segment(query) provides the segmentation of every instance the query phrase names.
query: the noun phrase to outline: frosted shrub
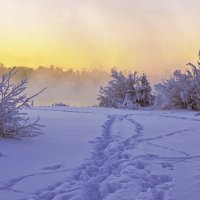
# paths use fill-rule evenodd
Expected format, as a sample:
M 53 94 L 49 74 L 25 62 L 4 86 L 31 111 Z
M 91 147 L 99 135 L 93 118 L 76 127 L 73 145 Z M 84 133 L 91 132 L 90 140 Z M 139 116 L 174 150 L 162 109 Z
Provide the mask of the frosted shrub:
M 165 80 L 161 84 L 157 84 L 155 87 L 157 94 L 156 98 L 155 105 L 163 109 L 183 109 L 196 110 L 200 110 L 200 68 L 199 66 L 197 67 L 190 63 L 186 65 L 191 66 L 191 70 L 186 70 L 185 74 L 179 70 L 177 70 L 173 73 L 169 79 Z
M 34 95 L 30 97 L 26 97 L 28 96 L 23 92 L 26 90 L 27 86 L 27 80 L 25 79 L 16 84 L 11 83 L 11 80 L 13 76 L 17 73 L 17 71 L 14 67 L 12 70 L 7 73 L 3 74 L 0 81 L 0 137 L 15 137 L 26 136 L 39 133 L 41 125 L 38 124 L 39 118 L 30 124 L 29 119 L 27 116 L 27 113 L 22 112 L 22 109 L 29 107 L 33 98 L 40 94 L 43 90 Z
M 137 75 L 136 71 L 134 74 L 130 73 L 127 77 L 121 72 L 117 72 L 116 70 L 112 70 L 111 73 L 111 77 L 113 78 L 108 84 L 108 86 L 100 88 L 98 98 L 100 107 L 105 107 L 124 108 L 133 109 L 137 107 L 144 106 L 148 106 L 152 104 L 152 100 L 151 87 L 144 73 L 142 76 Z

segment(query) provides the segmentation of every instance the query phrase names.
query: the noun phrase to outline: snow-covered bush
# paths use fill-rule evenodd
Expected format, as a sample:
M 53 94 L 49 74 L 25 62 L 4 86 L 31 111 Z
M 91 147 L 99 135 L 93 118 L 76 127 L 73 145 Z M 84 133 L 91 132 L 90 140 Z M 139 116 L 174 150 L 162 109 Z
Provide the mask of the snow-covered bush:
M 26 97 L 28 96 L 23 92 L 26 90 L 27 86 L 27 80 L 25 79 L 16 84 L 11 83 L 12 78 L 17 72 L 16 68 L 13 68 L 12 70 L 7 73 L 3 74 L 0 81 L 0 137 L 15 137 L 26 136 L 34 134 L 39 133 L 41 125 L 38 124 L 39 118 L 33 122 L 29 122 L 29 118 L 27 117 L 27 113 L 22 112 L 22 109 L 29 107 L 33 98 L 40 94 L 40 93 L 44 91 L 44 89 L 36 94 L 30 97 Z
M 197 67 L 190 63 L 186 64 L 191 67 L 191 70 L 186 70 L 185 74 L 179 70 L 177 70 L 173 73 L 169 79 L 163 81 L 163 83 L 155 85 L 155 88 L 157 92 L 156 100 L 155 101 L 155 105 L 163 109 L 183 109 L 196 110 L 200 110 L 200 68 L 199 66 Z
M 150 84 L 147 79 L 145 73 L 141 76 L 137 75 L 136 71 L 134 74 L 130 73 L 127 77 L 121 72 L 117 72 L 114 68 L 111 72 L 111 77 L 113 78 L 106 87 L 100 87 L 98 98 L 100 107 L 105 107 L 124 108 L 133 109 L 139 106 L 148 106 L 152 104 L 152 99 L 151 88 Z

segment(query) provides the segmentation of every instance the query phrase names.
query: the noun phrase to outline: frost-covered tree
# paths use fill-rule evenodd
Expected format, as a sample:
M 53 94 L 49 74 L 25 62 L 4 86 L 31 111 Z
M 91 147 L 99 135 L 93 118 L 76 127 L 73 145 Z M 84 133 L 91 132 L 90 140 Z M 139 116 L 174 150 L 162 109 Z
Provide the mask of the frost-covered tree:
M 147 106 L 151 105 L 152 101 L 151 87 L 146 77 L 144 74 L 140 77 L 136 72 L 132 74 L 132 73 L 128 74 L 127 78 L 122 72 L 117 72 L 114 68 L 111 72 L 112 81 L 111 79 L 106 87 L 102 87 L 100 88 L 98 98 L 100 107 L 106 107 L 123 108 L 127 108 L 132 109 L 139 106 Z
M 25 79 L 20 81 L 19 83 L 15 84 L 12 83 L 12 78 L 17 72 L 16 67 L 9 71 L 9 72 L 2 75 L 0 82 L 0 137 L 16 137 L 32 135 L 39 133 L 42 126 L 38 124 L 39 120 L 39 118 L 32 122 L 30 122 L 30 120 L 27 115 L 27 113 L 26 113 L 21 110 L 28 107 L 30 107 L 31 102 L 33 99 L 35 97 L 45 90 L 46 88 L 34 95 L 28 98 L 26 94 L 24 94 L 24 93 L 27 87 L 27 80 Z
M 143 74 L 139 79 L 138 83 L 137 84 L 136 89 L 137 103 L 142 106 L 148 106 L 152 104 L 153 102 L 153 98 L 151 86 L 145 74 Z
M 163 81 L 163 83 L 155 85 L 155 88 L 157 92 L 156 100 L 155 101 L 155 105 L 163 109 L 183 109 L 196 110 L 200 110 L 200 66 L 197 67 L 190 63 L 186 64 L 191 67 L 191 70 L 187 70 L 184 73 L 179 70 L 177 70 L 171 75 L 169 79 Z

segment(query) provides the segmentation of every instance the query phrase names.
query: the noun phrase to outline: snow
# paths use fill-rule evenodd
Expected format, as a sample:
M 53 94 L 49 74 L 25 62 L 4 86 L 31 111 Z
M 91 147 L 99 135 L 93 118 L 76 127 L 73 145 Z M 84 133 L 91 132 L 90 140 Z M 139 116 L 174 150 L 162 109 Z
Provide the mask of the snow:
M 200 194 L 199 188 L 200 188 L 200 117 L 196 113 L 182 110 L 177 111 L 123 110 L 100 108 L 46 107 L 37 107 L 26 110 L 32 118 L 40 115 L 41 121 L 40 123 L 45 125 L 44 133 L 34 137 L 24 138 L 20 140 L 14 139 L 0 139 L 0 199 L 7 200 L 123 200 L 199 200 Z

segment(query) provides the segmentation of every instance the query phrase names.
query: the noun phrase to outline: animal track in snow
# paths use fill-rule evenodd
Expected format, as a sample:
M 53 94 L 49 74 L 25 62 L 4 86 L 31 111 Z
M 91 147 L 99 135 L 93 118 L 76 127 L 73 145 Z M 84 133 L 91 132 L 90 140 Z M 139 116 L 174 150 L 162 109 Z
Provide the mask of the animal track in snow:
M 163 162 L 158 162 L 160 158 L 155 155 L 148 154 L 134 157 L 126 153 L 126 151 L 135 149 L 138 144 L 140 144 L 139 138 L 143 135 L 143 126 L 132 119 L 127 115 L 123 116 L 109 115 L 107 120 L 102 127 L 102 137 L 97 137 L 93 144 L 95 147 L 90 159 L 76 170 L 76 172 L 64 182 L 57 185 L 49 190 L 47 188 L 42 190 L 37 194 L 37 198 L 42 199 L 52 199 L 59 200 L 57 199 L 80 200 L 98 200 L 114 198 L 119 198 L 120 195 L 129 199 L 134 196 L 138 197 L 138 199 L 145 199 L 145 194 L 151 193 L 152 198 L 159 199 L 162 195 L 164 197 L 171 186 L 170 183 L 172 179 L 168 174 L 157 174 L 151 173 L 150 163 L 154 162 L 164 168 L 167 168 L 166 161 L 164 166 Z M 126 124 L 131 123 L 133 128 L 130 133 L 127 134 L 131 136 L 127 138 L 121 137 L 115 137 L 119 134 L 113 132 L 113 125 L 119 121 Z M 169 163 L 168 166 L 172 167 Z M 140 196 L 142 192 L 143 196 Z
M 63 164 L 57 164 L 59 165 L 54 165 L 41 168 L 43 170 L 56 170 L 62 168 Z

